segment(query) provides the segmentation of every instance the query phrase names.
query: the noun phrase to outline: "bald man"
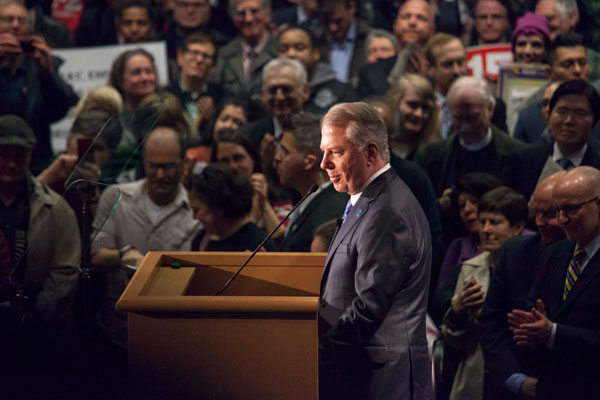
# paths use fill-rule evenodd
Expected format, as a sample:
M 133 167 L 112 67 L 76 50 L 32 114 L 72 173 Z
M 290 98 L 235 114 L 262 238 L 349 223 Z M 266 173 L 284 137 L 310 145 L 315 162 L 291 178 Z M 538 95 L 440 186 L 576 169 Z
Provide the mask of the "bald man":
M 513 328 L 514 340 L 518 346 L 535 349 L 540 353 L 538 377 L 535 393 L 538 399 L 562 399 L 566 398 L 587 399 L 597 398 L 597 394 L 600 390 L 600 381 L 597 368 L 597 358 L 600 353 L 600 295 L 600 226 L 600 171 L 592 167 L 577 167 L 564 174 L 556 183 L 552 196 L 558 222 L 565 232 L 567 239 L 560 241 L 544 250 L 534 286 L 528 300 L 536 306 L 529 311 L 513 310 L 509 322 Z
M 530 202 L 530 206 L 539 233 L 535 235 L 517 236 L 506 241 L 504 245 L 490 285 L 480 318 L 480 323 L 486 329 L 481 341 L 484 354 L 486 375 L 484 382 L 486 399 L 504 399 L 531 398 L 538 380 L 532 376 L 536 361 L 531 354 L 515 345 L 507 323 L 506 315 L 514 308 L 525 309 L 527 294 L 533 285 L 542 252 L 547 246 L 565 237 L 557 221 L 553 206 L 552 194 L 556 182 L 567 173 L 562 171 L 549 176 L 538 184 Z
M 147 251 L 190 251 L 191 243 L 198 230 L 198 222 L 194 220 L 186 192 L 180 182 L 185 151 L 180 135 L 170 127 L 156 127 L 149 135 L 144 145 L 144 169 L 147 177 L 134 182 L 114 185 L 105 190 L 100 198 L 93 224 L 94 233 L 101 228 L 91 247 L 92 263 L 98 270 L 106 273 L 106 280 L 98 321 L 101 328 L 109 340 L 122 347 L 126 347 L 126 314 L 115 310 L 115 304 Z

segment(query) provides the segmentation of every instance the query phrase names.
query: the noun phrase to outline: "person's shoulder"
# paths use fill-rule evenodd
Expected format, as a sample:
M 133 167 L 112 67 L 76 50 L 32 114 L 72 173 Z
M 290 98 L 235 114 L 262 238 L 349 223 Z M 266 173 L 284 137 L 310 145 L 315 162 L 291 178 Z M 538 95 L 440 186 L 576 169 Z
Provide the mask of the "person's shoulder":
M 240 54 L 242 50 L 242 46 L 241 37 L 238 36 L 232 39 L 227 43 L 219 49 L 218 54 L 219 57 L 226 57 L 231 56 L 236 54 Z

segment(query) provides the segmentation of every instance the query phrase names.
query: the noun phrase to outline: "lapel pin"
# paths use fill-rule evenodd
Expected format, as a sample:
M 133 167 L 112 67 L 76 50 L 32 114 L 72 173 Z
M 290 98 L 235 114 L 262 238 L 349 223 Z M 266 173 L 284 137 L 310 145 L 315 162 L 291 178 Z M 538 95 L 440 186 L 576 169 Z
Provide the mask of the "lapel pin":
M 356 216 L 358 217 L 362 214 L 363 210 L 361 209 L 357 212 Z

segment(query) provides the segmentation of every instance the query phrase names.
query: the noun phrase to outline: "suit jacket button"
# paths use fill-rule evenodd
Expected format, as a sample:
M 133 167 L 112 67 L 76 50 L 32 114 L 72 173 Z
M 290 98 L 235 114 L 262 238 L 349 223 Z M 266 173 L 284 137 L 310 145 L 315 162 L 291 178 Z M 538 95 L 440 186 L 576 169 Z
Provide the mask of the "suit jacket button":
M 326 304 L 327 303 L 323 300 L 322 299 L 320 303 L 321 307 L 321 308 L 325 308 Z

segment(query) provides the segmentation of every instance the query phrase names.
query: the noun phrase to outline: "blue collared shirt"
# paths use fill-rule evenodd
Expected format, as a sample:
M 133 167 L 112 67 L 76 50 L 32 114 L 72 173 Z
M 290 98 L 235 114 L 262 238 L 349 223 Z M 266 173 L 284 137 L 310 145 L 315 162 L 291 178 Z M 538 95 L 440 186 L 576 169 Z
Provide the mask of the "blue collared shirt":
M 353 20 L 347 34 L 346 38 L 342 44 L 333 43 L 330 56 L 331 60 L 331 64 L 336 74 L 337 81 L 345 82 L 349 82 L 349 69 L 354 50 L 357 27 L 356 22 Z

